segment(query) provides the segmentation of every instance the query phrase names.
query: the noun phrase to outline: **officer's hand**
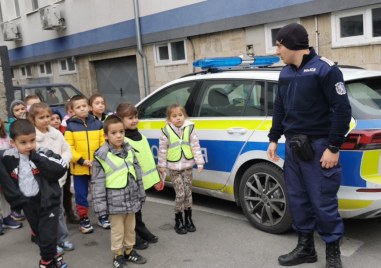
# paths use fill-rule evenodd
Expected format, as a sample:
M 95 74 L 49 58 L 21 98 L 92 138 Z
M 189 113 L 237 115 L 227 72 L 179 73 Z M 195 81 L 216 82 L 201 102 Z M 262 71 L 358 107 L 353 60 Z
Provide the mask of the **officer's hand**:
M 333 153 L 328 149 L 326 149 L 323 153 L 323 154 L 320 160 L 322 169 L 323 168 L 325 168 L 327 169 L 335 167 L 338 163 L 339 159 L 339 152 L 335 153 Z
M 203 170 L 203 166 L 198 166 L 198 172 L 202 172 Z
M 268 158 L 272 161 L 276 161 L 275 162 L 279 160 L 280 158 L 276 153 L 278 144 L 274 142 L 270 142 L 269 145 L 268 149 L 267 150 L 267 154 Z

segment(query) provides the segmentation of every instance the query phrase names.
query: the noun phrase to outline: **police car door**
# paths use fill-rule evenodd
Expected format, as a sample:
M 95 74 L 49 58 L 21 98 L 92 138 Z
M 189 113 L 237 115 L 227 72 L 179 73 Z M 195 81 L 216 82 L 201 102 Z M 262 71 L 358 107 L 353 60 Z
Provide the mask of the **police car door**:
M 201 87 L 194 113 L 195 117 L 191 120 L 195 122 L 197 133 L 200 139 L 200 144 L 202 148 L 206 163 L 202 173 L 195 175 L 193 186 L 213 190 L 220 190 L 231 199 L 233 198 L 233 185 L 226 185 L 237 160 L 246 142 L 256 128 L 263 122 L 265 113 L 264 106 L 264 100 L 259 93 L 264 87 L 264 83 L 255 82 L 249 79 L 229 79 L 221 80 L 205 80 Z

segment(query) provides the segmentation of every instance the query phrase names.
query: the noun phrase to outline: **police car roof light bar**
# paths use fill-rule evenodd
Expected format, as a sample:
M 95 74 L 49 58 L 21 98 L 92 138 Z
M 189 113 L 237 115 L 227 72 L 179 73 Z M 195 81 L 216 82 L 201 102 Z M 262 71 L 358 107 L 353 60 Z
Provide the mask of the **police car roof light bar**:
M 214 68 L 229 67 L 233 67 L 241 65 L 247 65 L 251 67 L 259 67 L 268 66 L 273 64 L 279 62 L 279 57 L 275 56 L 257 56 L 251 57 L 247 59 L 243 59 L 237 56 L 238 57 L 226 57 L 206 58 L 197 60 L 193 62 L 193 67 L 198 67 L 204 69 Z

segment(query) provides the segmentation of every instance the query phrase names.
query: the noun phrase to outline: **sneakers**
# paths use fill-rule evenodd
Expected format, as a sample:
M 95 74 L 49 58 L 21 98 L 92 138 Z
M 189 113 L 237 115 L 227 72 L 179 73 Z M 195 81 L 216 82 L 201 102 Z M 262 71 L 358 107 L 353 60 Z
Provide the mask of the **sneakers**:
M 3 226 L 4 228 L 17 229 L 21 228 L 23 225 L 22 223 L 15 220 L 10 216 L 12 215 L 7 216 L 7 217 L 3 219 Z
M 126 267 L 125 265 L 125 263 L 126 265 L 125 260 L 123 255 L 116 255 L 113 260 L 113 266 L 116 268 L 121 268 Z
M 100 216 L 98 220 L 98 223 L 97 224 L 104 229 L 110 229 L 111 224 L 109 220 L 107 215 L 102 215 L 104 216 Z
M 133 249 L 128 256 L 125 252 L 124 255 L 124 257 L 126 261 L 132 262 L 138 264 L 143 264 L 147 262 L 147 260 L 136 252 L 137 251 Z
M 65 242 L 58 243 L 58 246 L 62 248 L 65 251 L 71 251 L 75 249 L 74 244 L 69 241 L 63 241 Z
M 54 257 L 55 268 L 67 268 L 68 266 L 64 261 L 62 255 L 58 254 Z
M 90 222 L 91 221 L 87 218 L 89 217 L 85 217 L 80 220 L 80 226 L 79 228 L 82 233 L 85 234 L 93 233 L 94 229 Z
M 25 218 L 24 214 L 20 211 L 11 211 L 10 217 L 11 216 L 13 220 L 17 221 L 21 221 L 25 220 Z
M 57 244 L 57 248 L 56 253 L 60 255 L 63 255 L 64 253 L 64 249 L 58 245 Z
M 56 266 L 54 262 L 54 260 L 47 261 L 41 260 L 40 260 L 39 264 L 39 268 L 56 268 Z

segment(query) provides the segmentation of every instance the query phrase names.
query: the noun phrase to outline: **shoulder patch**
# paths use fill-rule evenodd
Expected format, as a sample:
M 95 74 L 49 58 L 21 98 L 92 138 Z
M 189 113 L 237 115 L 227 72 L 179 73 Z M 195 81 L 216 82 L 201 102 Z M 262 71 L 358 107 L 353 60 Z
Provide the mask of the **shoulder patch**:
M 343 82 L 339 82 L 335 84 L 336 91 L 338 95 L 344 95 L 346 94 L 346 90 L 345 86 Z
M 336 64 L 334 62 L 324 57 L 320 57 L 320 60 L 326 62 L 329 66 L 333 66 Z

